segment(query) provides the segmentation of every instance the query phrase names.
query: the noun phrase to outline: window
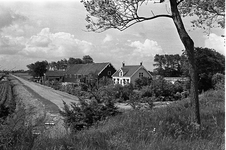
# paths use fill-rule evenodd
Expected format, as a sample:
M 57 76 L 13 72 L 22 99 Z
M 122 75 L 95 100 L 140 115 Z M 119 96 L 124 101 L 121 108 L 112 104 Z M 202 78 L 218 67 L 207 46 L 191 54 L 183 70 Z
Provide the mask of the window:
M 143 73 L 141 71 L 139 74 L 140 79 L 142 76 L 143 78 Z
M 127 82 L 128 85 L 130 83 L 128 78 L 126 82 Z
M 69 78 L 72 78 L 72 74 L 70 74 Z
M 111 75 L 111 71 L 108 71 L 108 75 L 110 76 Z
M 123 71 L 120 71 L 119 76 L 123 76 Z

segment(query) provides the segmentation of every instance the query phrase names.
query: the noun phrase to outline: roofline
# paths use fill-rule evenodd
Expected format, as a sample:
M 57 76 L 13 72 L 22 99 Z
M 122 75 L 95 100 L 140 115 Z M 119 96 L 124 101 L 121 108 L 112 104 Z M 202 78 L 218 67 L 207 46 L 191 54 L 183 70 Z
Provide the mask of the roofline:
M 116 70 L 116 72 L 111 76 L 112 78 L 114 74 L 115 74 L 120 70 L 122 69 L 120 69 Z
M 137 70 L 133 71 L 135 72 L 129 77 L 132 77 L 141 67 L 140 65 Z
M 153 77 L 143 65 L 139 65 L 141 66 L 129 77 L 132 77 L 139 69 L 143 67 L 146 72 L 152 77 Z
M 98 77 L 100 73 L 105 70 L 106 67 L 107 67 L 110 63 L 112 67 L 116 70 L 114 66 L 109 62 L 108 61 L 106 65 L 98 74 Z

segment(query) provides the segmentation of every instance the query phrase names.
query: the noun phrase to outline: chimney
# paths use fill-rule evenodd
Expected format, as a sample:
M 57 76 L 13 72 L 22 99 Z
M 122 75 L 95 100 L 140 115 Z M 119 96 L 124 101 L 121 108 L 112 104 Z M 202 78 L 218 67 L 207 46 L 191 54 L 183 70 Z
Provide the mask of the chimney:
M 140 66 L 142 66 L 142 63 L 144 62 L 140 62 Z
M 125 62 L 123 61 L 122 63 L 122 67 L 124 67 L 125 66 Z

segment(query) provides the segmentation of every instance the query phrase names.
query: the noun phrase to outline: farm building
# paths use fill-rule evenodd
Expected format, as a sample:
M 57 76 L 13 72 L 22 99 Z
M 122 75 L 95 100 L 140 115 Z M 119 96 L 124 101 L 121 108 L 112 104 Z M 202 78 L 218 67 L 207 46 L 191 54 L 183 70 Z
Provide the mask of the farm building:
M 79 83 L 83 80 L 89 80 L 90 76 L 92 75 L 96 75 L 98 79 L 105 77 L 112 78 L 111 76 L 116 72 L 116 70 L 112 64 L 108 62 L 106 63 L 98 63 L 80 64 L 75 64 L 68 66 L 68 67 L 65 72 L 64 78 L 64 82 L 70 82 Z
M 134 84 L 136 79 L 139 78 L 143 77 L 147 77 L 152 78 L 152 76 L 146 69 L 142 64 L 141 62 L 140 65 L 125 65 L 125 63 L 122 63 L 122 67 L 112 75 L 112 76 L 114 83 L 114 84 L 118 84 L 125 85 L 130 83 Z
M 44 75 L 44 80 L 49 80 L 49 81 L 53 80 L 57 80 L 60 81 L 61 80 L 62 82 L 64 77 L 65 71 L 53 70 L 48 70 Z

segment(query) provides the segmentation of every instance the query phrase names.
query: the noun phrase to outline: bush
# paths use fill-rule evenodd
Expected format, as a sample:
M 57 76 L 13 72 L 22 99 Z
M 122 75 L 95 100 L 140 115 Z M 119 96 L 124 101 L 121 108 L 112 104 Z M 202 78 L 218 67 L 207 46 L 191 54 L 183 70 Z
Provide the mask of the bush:
M 114 91 L 115 96 L 113 97 L 116 99 L 120 99 L 120 102 L 125 102 L 123 101 L 129 100 L 129 97 L 131 93 L 132 93 L 134 89 L 133 84 L 130 84 L 123 86 L 119 84 L 115 85 L 114 84 L 112 91 Z
M 142 78 L 137 78 L 135 81 L 135 88 L 140 89 L 144 86 L 147 86 L 151 84 L 152 79 L 147 77 L 140 77 Z
M 213 75 L 212 78 L 212 86 L 215 88 L 220 88 L 224 87 L 225 83 L 225 75 L 218 73 L 217 73 Z
M 36 124 L 33 124 L 29 123 L 29 121 L 27 117 L 28 115 L 24 109 L 25 108 L 19 108 L 15 114 L 11 114 L 11 115 L 7 117 L 7 119 L 1 122 L 0 123 L 0 149 L 3 150 L 9 150 L 13 149 L 18 150 L 30 150 L 34 147 L 37 136 L 34 132 L 37 127 L 41 127 L 42 125 L 40 124 L 44 124 L 44 118 L 36 119 Z M 29 111 L 29 116 L 32 111 L 30 109 Z
M 155 97 L 156 101 L 171 101 L 180 99 L 182 97 L 180 93 L 183 93 L 183 83 L 177 82 L 174 83 L 176 84 L 172 84 L 172 83 L 165 80 L 164 79 L 163 77 L 159 77 L 161 78 L 154 79 L 151 84 L 150 86 L 146 86 L 144 87 L 140 90 L 140 94 L 141 98 L 148 97 Z
M 63 101 L 64 105 L 63 111 L 60 111 L 60 114 L 64 117 L 64 121 L 67 127 L 71 129 L 74 133 L 81 130 L 86 129 L 92 126 L 98 122 L 107 119 L 108 117 L 117 115 L 119 112 L 115 106 L 115 102 L 113 98 L 114 94 L 112 94 L 112 92 L 107 89 L 103 87 L 101 88 L 100 88 L 96 91 L 89 91 L 91 95 L 91 99 L 88 99 L 80 98 L 79 104 L 73 103 L 69 106 L 64 102 Z
M 148 97 L 152 97 L 154 94 L 154 92 L 151 86 L 146 86 L 142 87 L 142 89 L 140 90 L 140 94 L 141 98 Z

